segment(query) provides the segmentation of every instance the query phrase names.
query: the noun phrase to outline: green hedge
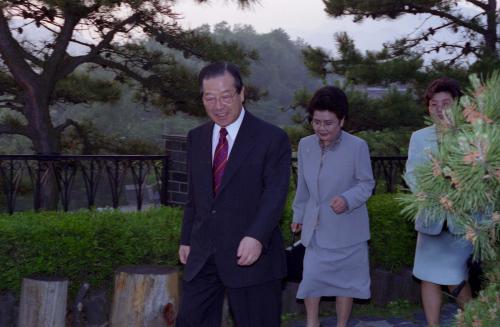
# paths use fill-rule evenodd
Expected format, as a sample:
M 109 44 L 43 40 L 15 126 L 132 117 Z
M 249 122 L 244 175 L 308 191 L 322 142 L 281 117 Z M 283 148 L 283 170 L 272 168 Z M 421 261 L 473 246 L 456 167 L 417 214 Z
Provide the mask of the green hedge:
M 113 280 L 113 272 L 118 266 L 132 264 L 154 264 L 174 266 L 178 264 L 177 255 L 182 209 L 178 208 L 159 208 L 140 213 L 123 213 L 116 211 L 81 211 L 69 213 L 54 212 L 34 213 L 17 213 L 13 215 L 0 215 L 0 290 L 8 289 L 19 291 L 22 278 L 35 273 L 56 275 L 68 277 L 71 282 L 71 292 L 76 291 L 83 281 L 88 281 L 95 287 L 109 288 Z M 372 239 L 370 246 L 372 265 L 394 270 L 412 264 L 415 244 L 415 233 L 411 224 L 405 221 L 399 214 L 400 208 L 393 195 L 376 195 L 371 198 L 368 205 L 370 214 Z M 290 192 L 282 223 L 282 227 L 286 244 L 290 242 L 290 225 L 292 214 L 291 205 L 294 192 Z
M 0 290 L 5 289 L 19 291 L 22 278 L 32 274 L 49 274 L 67 277 L 70 279 L 72 292 L 80 286 L 83 281 L 88 281 L 94 286 L 107 288 L 112 281 L 114 269 L 121 265 L 134 264 L 154 264 L 177 265 L 178 238 L 180 233 L 181 209 L 175 208 L 162 208 L 140 213 L 123 213 L 116 211 L 97 212 L 93 211 L 82 211 L 71 213 L 50 212 L 40 213 L 17 213 L 12 216 L 0 215 Z
M 495 327 L 500 326 L 500 244 L 497 242 L 495 246 L 496 252 L 496 258 L 489 261 L 483 262 L 483 265 L 485 277 L 482 284 L 483 289 L 479 292 L 478 296 L 466 304 L 464 310 L 459 310 L 452 325 L 458 327 L 475 327 L 479 326 L 484 327 Z
M 378 194 L 371 197 L 368 203 L 368 208 L 370 220 L 371 241 L 370 242 L 370 259 L 371 265 L 384 268 L 393 271 L 399 271 L 402 267 L 407 266 L 411 267 L 413 263 L 415 251 L 417 233 L 414 229 L 414 224 L 401 215 L 401 211 L 402 207 L 396 199 L 397 194 Z

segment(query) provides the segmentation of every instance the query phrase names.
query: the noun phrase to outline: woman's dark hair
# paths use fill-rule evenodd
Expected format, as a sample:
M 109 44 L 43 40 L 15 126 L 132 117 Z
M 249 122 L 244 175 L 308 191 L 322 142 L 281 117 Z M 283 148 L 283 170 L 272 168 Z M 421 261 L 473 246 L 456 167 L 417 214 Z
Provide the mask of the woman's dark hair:
M 237 92 L 240 93 L 243 87 L 243 84 L 240 71 L 237 65 L 227 62 L 215 62 L 217 63 L 212 63 L 204 67 L 200 72 L 198 76 L 198 80 L 201 94 L 203 94 L 203 82 L 204 80 L 224 75 L 227 71 L 234 79 L 234 86 Z
M 436 93 L 445 92 L 449 93 L 452 97 L 454 99 L 458 98 L 464 94 L 461 91 L 459 83 L 455 80 L 451 78 L 446 77 L 442 77 L 434 80 L 430 83 L 425 92 L 424 97 L 425 105 L 428 107 L 431 99 Z
M 316 91 L 309 103 L 307 108 L 308 118 L 311 122 L 315 111 L 329 111 L 335 114 L 338 120 L 347 119 L 348 113 L 348 102 L 346 94 L 339 88 L 334 86 L 325 86 Z

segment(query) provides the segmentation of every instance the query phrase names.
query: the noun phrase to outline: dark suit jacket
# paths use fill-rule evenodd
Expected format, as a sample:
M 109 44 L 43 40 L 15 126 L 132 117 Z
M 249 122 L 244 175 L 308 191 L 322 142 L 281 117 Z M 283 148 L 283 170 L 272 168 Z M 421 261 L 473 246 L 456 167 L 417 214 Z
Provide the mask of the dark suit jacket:
M 210 255 L 214 254 L 219 276 L 226 287 L 245 287 L 284 277 L 286 270 L 283 242 L 279 224 L 289 185 L 291 152 L 288 137 L 282 130 L 257 118 L 246 111 L 227 163 L 218 195 L 214 199 L 212 187 L 212 139 L 213 123 L 207 123 L 188 132 L 188 201 L 185 207 L 180 244 L 192 246 L 184 271 L 184 279 L 189 281 L 195 277 Z M 236 256 L 239 243 L 247 235 L 260 241 L 264 247 L 261 256 L 252 266 L 238 266 Z

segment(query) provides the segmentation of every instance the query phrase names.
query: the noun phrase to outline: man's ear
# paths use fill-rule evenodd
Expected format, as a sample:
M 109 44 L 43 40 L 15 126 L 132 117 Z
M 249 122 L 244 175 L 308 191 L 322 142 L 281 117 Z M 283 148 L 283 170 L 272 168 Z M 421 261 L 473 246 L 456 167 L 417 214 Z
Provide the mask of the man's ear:
M 241 103 L 244 103 L 245 99 L 245 89 L 243 85 L 242 88 L 239 94 L 241 101 Z

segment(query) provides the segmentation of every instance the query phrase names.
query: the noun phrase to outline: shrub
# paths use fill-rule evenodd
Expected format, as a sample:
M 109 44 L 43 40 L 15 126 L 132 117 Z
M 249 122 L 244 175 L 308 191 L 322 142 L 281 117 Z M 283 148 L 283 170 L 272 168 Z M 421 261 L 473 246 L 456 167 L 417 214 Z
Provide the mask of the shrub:
M 368 203 L 368 208 L 370 219 L 371 240 L 370 243 L 370 261 L 373 266 L 381 267 L 393 271 L 398 271 L 405 266 L 412 266 L 415 252 L 416 236 L 417 234 L 414 229 L 414 225 L 401 215 L 401 211 L 402 207 L 396 199 L 397 194 L 379 194 L 371 197 Z
M 407 128 L 398 128 L 396 129 L 387 129 L 374 131 L 368 130 L 358 132 L 356 135 L 367 142 L 372 156 L 393 155 L 406 155 L 408 152 L 408 146 L 411 134 L 411 130 Z
M 30 212 L 18 213 L 11 216 L 0 214 L 0 261 L 2 266 L 0 270 L 0 290 L 5 289 L 19 291 L 22 278 L 32 274 L 50 274 L 69 278 L 72 292 L 80 286 L 83 281 L 88 281 L 94 286 L 108 288 L 112 282 L 114 269 L 122 265 L 135 264 L 177 265 L 178 238 L 180 233 L 181 208 L 161 208 L 138 213 L 124 213 L 117 211 L 98 212 L 94 211 L 81 211 L 69 213 L 53 212 L 34 213 Z
M 498 242 L 495 244 L 496 256 L 494 259 L 489 260 L 484 263 L 484 271 L 486 276 L 484 289 L 480 291 L 478 296 L 474 299 L 466 304 L 464 310 L 460 310 L 455 317 L 454 326 L 462 327 L 467 326 L 477 327 L 475 326 L 493 327 L 500 326 L 500 245 Z
M 13 215 L 0 215 L 0 291 L 7 289 L 19 292 L 22 278 L 34 274 L 45 274 L 69 277 L 71 294 L 75 292 L 84 281 L 88 281 L 94 287 L 111 289 L 114 270 L 121 265 L 153 264 L 174 266 L 178 264 L 177 252 L 181 225 L 182 209 L 165 207 L 136 213 L 124 213 L 117 211 L 98 212 L 85 210 L 67 213 L 57 212 L 20 212 Z M 400 269 L 404 265 L 412 265 L 415 242 L 415 234 L 412 225 L 401 218 L 399 205 L 391 194 L 373 195 L 368 204 L 370 214 L 372 238 L 370 248 L 372 265 L 394 270 Z M 291 232 L 293 190 L 290 190 L 281 225 L 286 244 L 290 244 Z
M 295 190 L 291 189 L 288 194 L 287 198 L 280 223 L 280 225 L 282 232 L 284 240 L 286 246 L 290 245 L 292 236 L 291 230 L 290 226 L 292 222 L 293 216 L 292 204 L 294 199 L 295 194 Z
M 500 305 L 498 295 L 500 292 L 500 283 L 491 283 L 486 286 L 486 288 L 480 292 L 478 297 L 467 304 L 464 311 L 460 311 L 456 314 L 454 325 L 459 327 L 466 326 L 476 327 L 474 326 L 495 327 L 500 325 Z
M 306 128 L 302 125 L 294 125 L 292 126 L 286 126 L 284 129 L 286 133 L 287 133 L 290 140 L 291 146 L 293 151 L 297 151 L 298 147 L 298 144 L 301 138 L 305 137 L 312 134 L 311 130 Z

